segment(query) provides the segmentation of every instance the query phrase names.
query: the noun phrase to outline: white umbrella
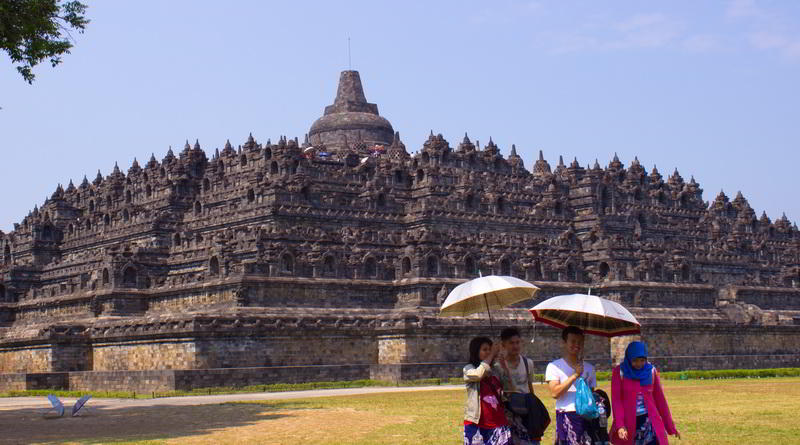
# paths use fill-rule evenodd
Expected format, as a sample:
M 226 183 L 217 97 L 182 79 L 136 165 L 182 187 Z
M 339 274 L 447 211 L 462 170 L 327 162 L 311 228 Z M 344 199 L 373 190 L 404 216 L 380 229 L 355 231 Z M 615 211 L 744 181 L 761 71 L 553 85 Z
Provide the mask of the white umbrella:
M 446 316 L 465 316 L 484 311 L 489 313 L 490 324 L 492 323 L 490 310 L 503 308 L 515 303 L 532 298 L 538 292 L 539 288 L 525 281 L 509 276 L 499 276 L 491 275 L 484 277 L 480 277 L 461 284 L 452 290 L 441 307 L 440 314 Z
M 592 295 L 578 294 L 572 294 L 553 297 L 538 304 L 530 310 L 535 320 L 559 328 L 564 328 L 568 326 L 575 326 L 591 334 L 609 337 L 640 333 L 641 329 L 640 323 L 636 319 L 627 309 L 618 303 Z

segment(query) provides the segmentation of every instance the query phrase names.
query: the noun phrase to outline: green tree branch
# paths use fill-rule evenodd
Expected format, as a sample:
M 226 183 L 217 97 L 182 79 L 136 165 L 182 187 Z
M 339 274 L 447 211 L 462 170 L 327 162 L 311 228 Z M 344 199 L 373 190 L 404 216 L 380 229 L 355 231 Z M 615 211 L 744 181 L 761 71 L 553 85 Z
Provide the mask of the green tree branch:
M 85 17 L 86 5 L 76 1 L 48 0 L 0 0 L 0 49 L 6 52 L 25 81 L 32 83 L 35 77 L 32 71 L 33 67 L 47 59 L 53 67 L 62 62 L 61 55 L 70 53 L 74 40 L 70 33 L 71 29 L 82 33 L 89 22 Z

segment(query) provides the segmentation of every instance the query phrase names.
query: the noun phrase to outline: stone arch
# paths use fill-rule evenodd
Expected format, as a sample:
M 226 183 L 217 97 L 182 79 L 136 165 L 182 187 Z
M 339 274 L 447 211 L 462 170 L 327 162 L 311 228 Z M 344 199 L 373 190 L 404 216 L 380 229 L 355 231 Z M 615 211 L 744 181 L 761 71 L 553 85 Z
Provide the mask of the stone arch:
M 402 260 L 401 271 L 403 276 L 408 276 L 411 272 L 411 262 L 410 258 L 406 257 L 405 256 Z
M 422 169 L 418 169 L 416 173 L 416 179 L 418 183 L 423 181 L 425 176 L 424 172 Z
M 563 211 L 563 204 L 558 200 L 557 199 L 554 205 L 554 214 L 557 215 L 562 215 Z
M 180 247 L 182 243 L 181 236 L 179 233 L 175 233 L 174 237 L 173 238 L 173 247 Z
M 264 151 L 264 159 L 269 160 L 272 158 L 272 151 L 268 146 Z
M 527 274 L 527 279 L 531 281 L 541 281 L 543 277 L 542 264 L 540 260 L 536 259 L 533 264 L 531 268 L 528 269 Z
M 147 184 L 145 188 L 145 194 L 148 198 L 152 196 L 152 189 L 151 185 Z
M 103 217 L 103 221 L 106 226 L 110 225 L 111 221 L 110 216 L 109 214 L 105 214 Z
M 203 183 L 203 189 L 206 193 L 207 192 L 211 190 L 211 186 L 210 181 L 208 178 L 204 178 Z
M 247 165 L 247 156 L 244 154 L 243 153 L 240 157 L 240 165 L 244 167 L 245 166 Z
M 465 277 L 474 277 L 479 275 L 478 270 L 477 263 L 473 257 L 468 255 L 464 260 L 464 273 Z
M 209 275 L 212 276 L 218 276 L 220 272 L 220 265 L 217 256 L 213 256 L 209 261 Z
M 505 257 L 503 258 L 502 258 L 499 265 L 500 267 L 500 275 L 505 276 L 511 276 L 512 274 L 512 263 L 510 258 L 506 257 Z
M 102 271 L 102 285 L 106 286 L 106 285 L 110 284 L 110 277 L 109 272 L 107 268 L 104 268 Z
M 278 174 L 279 172 L 279 167 L 277 162 L 276 161 L 272 161 L 270 165 L 270 174 Z
M 126 190 L 125 195 L 125 202 L 127 203 L 131 203 L 132 201 L 132 194 L 130 190 Z
M 438 257 L 434 255 L 429 255 L 426 260 L 426 272 L 428 276 L 438 276 L 440 269 Z
M 688 264 L 682 264 L 679 270 L 682 283 L 683 282 L 687 282 L 691 281 L 691 272 L 690 268 Z
M 430 157 L 428 153 L 427 152 L 423 152 L 422 155 L 422 159 L 423 163 L 428 164 L 430 161 Z
M 128 287 L 137 287 L 138 275 L 137 269 L 132 266 L 127 266 L 123 271 L 122 278 L 122 282 L 123 286 Z
M 107 195 L 106 198 L 105 203 L 106 201 L 106 207 L 110 209 L 112 207 L 113 201 L 111 195 Z
M 7 241 L 4 247 L 4 263 L 6 264 L 10 264 L 11 262 L 11 250 L 9 245 Z
M 253 189 L 249 189 L 247 192 L 247 202 L 249 203 L 253 203 L 255 200 L 255 194 Z
M 499 197 L 496 201 L 496 212 L 501 213 L 505 212 L 506 208 L 506 203 L 504 198 L 503 197 Z
M 322 272 L 323 276 L 332 277 L 336 277 L 336 262 L 334 257 L 331 253 L 323 257 L 322 268 Z
M 403 184 L 403 174 L 402 170 L 395 170 L 394 175 L 394 183 L 400 185 L 398 184 Z
M 284 253 L 281 257 L 281 272 L 286 273 L 294 273 L 295 269 L 294 258 L 290 253 Z
M 196 215 L 200 215 L 202 212 L 202 204 L 198 201 L 197 200 L 194 204 L 194 214 Z
M 608 187 L 604 185 L 600 185 L 598 188 L 598 200 L 599 204 L 598 211 L 600 214 L 604 214 L 611 210 L 613 204 L 611 192 L 610 192 Z
M 94 200 L 90 200 L 89 203 L 88 207 L 90 212 L 93 212 L 95 209 L 95 205 Z
M 601 278 L 601 279 L 605 279 L 609 278 L 610 274 L 610 267 L 608 263 L 606 262 L 602 262 L 599 264 L 598 271 Z
M 474 194 L 471 194 L 471 193 L 466 195 L 464 203 L 467 210 L 471 210 L 475 208 L 475 198 Z
M 575 266 L 572 262 L 568 262 L 567 266 L 566 267 L 566 279 L 567 281 L 578 282 L 577 269 Z
M 42 231 L 42 239 L 48 241 L 53 240 L 54 236 L 53 232 L 53 228 L 51 225 L 47 224 L 43 226 Z
M 126 209 L 124 209 L 123 212 L 122 217 L 123 215 L 123 221 L 126 222 L 129 220 L 130 215 L 128 210 Z
M 87 218 L 84 225 L 86 230 L 91 230 L 91 220 L 88 218 Z
M 381 193 L 380 193 L 377 198 L 376 203 L 377 207 L 380 208 L 384 208 L 386 205 L 386 198 L 385 194 Z
M 364 262 L 364 276 L 367 278 L 373 278 L 377 277 L 377 263 L 375 258 L 369 255 Z
M 6 297 L 6 289 L 4 285 L 2 284 L 0 284 L 0 301 L 5 301 Z
M 650 281 L 661 281 L 663 278 L 663 267 L 661 263 L 659 262 L 654 262 L 652 266 L 653 275 L 654 276 L 650 277 Z

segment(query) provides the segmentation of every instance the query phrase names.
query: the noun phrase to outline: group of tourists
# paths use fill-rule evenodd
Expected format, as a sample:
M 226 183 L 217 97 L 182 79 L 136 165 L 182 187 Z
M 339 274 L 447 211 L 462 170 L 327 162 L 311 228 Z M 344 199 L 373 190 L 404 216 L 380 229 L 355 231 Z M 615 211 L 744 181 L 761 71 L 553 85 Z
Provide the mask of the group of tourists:
M 563 356 L 547 365 L 545 375 L 550 395 L 555 399 L 555 445 L 668 445 L 667 434 L 681 438 L 674 424 L 659 378 L 658 371 L 647 361 L 647 345 L 639 341 L 631 342 L 626 349 L 625 358 L 612 372 L 611 398 L 602 390 L 597 389 L 595 370 L 590 363 L 583 361 L 584 332 L 576 327 L 568 327 L 562 330 Z M 533 361 L 522 355 L 522 339 L 518 328 L 506 328 L 501 332 L 499 344 L 486 337 L 476 337 L 469 343 L 469 363 L 462 369 L 467 393 L 464 420 L 464 445 L 540 445 L 541 438 L 551 422 L 550 414 L 536 395 L 532 384 L 534 372 Z M 585 384 L 593 396 L 595 415 L 588 417 L 579 413 L 579 387 Z M 613 421 L 609 432 L 608 418 L 613 413 Z

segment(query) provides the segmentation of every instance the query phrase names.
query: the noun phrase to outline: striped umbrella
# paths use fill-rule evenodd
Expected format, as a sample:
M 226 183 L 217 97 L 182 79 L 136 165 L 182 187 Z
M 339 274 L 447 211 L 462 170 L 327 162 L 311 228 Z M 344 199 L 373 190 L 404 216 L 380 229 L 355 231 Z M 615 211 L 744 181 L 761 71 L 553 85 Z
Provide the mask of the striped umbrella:
M 571 294 L 553 297 L 538 304 L 530 310 L 535 320 L 562 329 L 568 326 L 575 326 L 591 334 L 609 337 L 641 333 L 641 325 L 628 310 L 618 303 L 595 296 L 582 294 Z
M 490 310 L 503 308 L 515 303 L 532 298 L 538 292 L 539 288 L 523 280 L 514 277 L 489 275 L 489 276 L 477 278 L 461 284 L 452 290 L 440 308 L 440 315 L 449 316 L 465 316 L 485 311 L 489 314 L 490 325 L 492 323 Z

